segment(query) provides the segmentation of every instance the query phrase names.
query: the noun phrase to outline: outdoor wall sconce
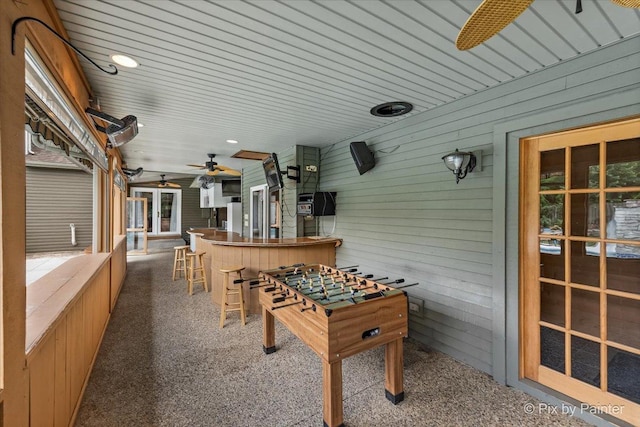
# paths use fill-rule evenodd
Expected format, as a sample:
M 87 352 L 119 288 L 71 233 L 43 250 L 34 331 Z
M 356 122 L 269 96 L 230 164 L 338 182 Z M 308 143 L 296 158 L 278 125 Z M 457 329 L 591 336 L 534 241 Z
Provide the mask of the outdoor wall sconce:
M 472 172 L 476 165 L 476 156 L 471 152 L 460 152 L 457 148 L 454 152 L 450 153 L 442 157 L 446 167 L 452 171 L 456 178 L 456 184 L 461 179 L 465 178 L 468 172 Z
M 108 65 L 114 70 L 110 71 L 105 69 L 100 66 L 92 60 L 86 55 L 59 34 L 52 28 L 44 22 L 39 19 L 33 17 L 25 16 L 26 17 L 21 17 L 15 20 L 12 25 L 12 43 L 11 47 L 12 55 L 15 55 L 15 36 L 18 24 L 24 21 L 34 21 L 42 25 L 68 46 L 74 50 L 78 54 L 88 61 L 97 68 L 106 73 L 112 75 L 116 75 L 118 72 L 117 68 L 112 64 Z
M 90 115 L 98 118 L 111 124 L 106 128 L 95 124 L 97 130 L 107 134 L 108 140 L 107 148 L 111 148 L 118 147 L 125 144 L 133 139 L 138 133 L 138 129 L 137 118 L 132 115 L 128 115 L 122 119 L 117 119 L 109 115 L 91 108 L 86 108 L 85 112 Z

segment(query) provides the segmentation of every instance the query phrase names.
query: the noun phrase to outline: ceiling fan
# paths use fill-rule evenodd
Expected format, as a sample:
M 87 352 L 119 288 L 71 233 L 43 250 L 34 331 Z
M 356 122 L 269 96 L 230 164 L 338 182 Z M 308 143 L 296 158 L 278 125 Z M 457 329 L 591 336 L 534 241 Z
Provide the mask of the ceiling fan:
M 456 47 L 460 50 L 468 50 L 484 42 L 498 33 L 512 22 L 532 4 L 534 0 L 484 0 L 471 15 L 461 30 L 456 40 Z M 623 7 L 634 8 L 640 8 L 640 0 L 610 0 L 615 4 Z M 582 10 L 581 0 L 576 0 L 576 9 L 575 13 L 580 13 Z
M 209 161 L 208 161 L 203 165 L 188 164 L 187 166 L 195 167 L 201 169 L 205 169 L 207 175 L 213 176 L 220 175 L 237 176 L 241 176 L 241 172 L 237 170 L 224 166 L 220 165 L 214 161 L 215 154 L 210 153 L 206 155 L 209 157 Z
M 157 185 L 158 188 L 164 188 L 168 187 L 175 188 L 180 188 L 182 187 L 178 184 L 170 182 L 169 181 L 165 179 L 165 174 L 160 175 L 161 179 L 159 181 L 146 183 L 152 185 Z

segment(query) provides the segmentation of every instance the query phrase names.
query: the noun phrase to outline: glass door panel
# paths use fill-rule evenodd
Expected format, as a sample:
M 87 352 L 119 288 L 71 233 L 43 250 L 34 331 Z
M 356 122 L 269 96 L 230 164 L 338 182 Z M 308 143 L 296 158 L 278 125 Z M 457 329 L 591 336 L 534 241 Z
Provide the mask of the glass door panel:
M 250 236 L 253 238 L 267 238 L 269 230 L 269 206 L 268 189 L 267 185 L 261 185 L 250 188 Z
M 180 232 L 180 226 L 181 222 L 180 213 L 180 190 L 175 190 L 159 189 L 159 208 L 157 214 L 159 217 L 158 234 L 175 234 Z
M 631 121 L 534 138 L 522 141 L 521 262 L 521 319 L 524 325 L 521 340 L 524 355 L 521 370 L 522 376 L 552 387 L 585 403 L 615 402 L 627 408 L 620 418 L 627 421 L 640 419 L 640 342 L 640 137 L 640 120 Z M 604 128 L 616 135 L 636 135 L 631 138 L 614 138 L 606 141 Z M 576 386 L 576 381 L 593 387 Z
M 148 199 L 143 197 L 127 197 L 127 222 L 126 226 L 127 242 L 127 249 L 128 253 L 147 253 L 147 231 L 146 227 L 147 223 L 147 213 Z
M 155 196 L 156 192 L 152 189 L 147 190 L 139 189 L 132 189 L 131 196 L 137 198 L 145 198 L 147 201 L 146 227 L 149 234 L 155 234 L 156 229 L 155 224 L 156 223 L 154 214 Z

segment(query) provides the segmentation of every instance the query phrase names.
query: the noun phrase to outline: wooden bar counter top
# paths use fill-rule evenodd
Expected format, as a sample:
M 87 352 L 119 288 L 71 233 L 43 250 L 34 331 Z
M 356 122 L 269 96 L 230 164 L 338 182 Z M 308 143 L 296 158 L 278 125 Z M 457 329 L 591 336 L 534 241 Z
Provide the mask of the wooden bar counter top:
M 331 237 L 321 237 L 317 236 L 288 238 L 259 238 L 243 237 L 237 234 L 213 229 L 193 229 L 188 231 L 192 239 L 196 238 L 196 248 L 198 252 L 204 252 L 205 271 L 212 290 L 212 299 L 215 304 L 220 305 L 222 298 L 223 274 L 219 271 L 223 266 L 236 265 L 243 265 L 246 269 L 242 272 L 244 278 L 252 278 L 257 277 L 260 271 L 301 263 L 310 264 L 320 264 L 335 266 L 336 250 L 342 243 L 342 239 Z M 244 283 L 245 302 L 251 314 L 261 314 L 257 289 L 249 290 L 249 283 Z

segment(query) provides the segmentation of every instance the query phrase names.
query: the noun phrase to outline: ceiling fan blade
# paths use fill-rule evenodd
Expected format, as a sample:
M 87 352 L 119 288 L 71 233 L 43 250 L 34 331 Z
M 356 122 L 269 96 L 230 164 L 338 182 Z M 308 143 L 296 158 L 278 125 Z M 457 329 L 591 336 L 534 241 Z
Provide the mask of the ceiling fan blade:
M 181 186 L 179 184 L 168 182 L 166 185 L 172 188 L 181 188 Z
M 611 0 L 613 3 L 619 6 L 631 8 L 640 8 L 640 0 Z
M 202 169 L 205 169 L 206 167 L 205 165 L 199 164 L 187 164 L 186 166 Z
M 484 42 L 498 33 L 514 20 L 529 7 L 534 0 L 484 0 L 469 18 L 461 30 L 456 40 L 456 47 L 460 50 L 468 50 Z

